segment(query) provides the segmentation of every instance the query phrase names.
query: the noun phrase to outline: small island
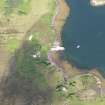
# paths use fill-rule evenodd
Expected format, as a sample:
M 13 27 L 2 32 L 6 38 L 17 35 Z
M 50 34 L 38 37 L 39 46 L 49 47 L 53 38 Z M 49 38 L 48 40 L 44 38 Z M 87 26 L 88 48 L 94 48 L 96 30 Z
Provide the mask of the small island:
M 101 6 L 105 5 L 105 0 L 90 0 L 91 5 L 94 6 Z

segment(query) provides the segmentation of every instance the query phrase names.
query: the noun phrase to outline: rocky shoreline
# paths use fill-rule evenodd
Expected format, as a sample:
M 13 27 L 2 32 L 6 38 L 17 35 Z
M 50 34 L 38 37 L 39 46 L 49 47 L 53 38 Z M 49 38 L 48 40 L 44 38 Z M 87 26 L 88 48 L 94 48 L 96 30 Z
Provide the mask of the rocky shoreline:
M 56 7 L 56 12 L 52 20 L 52 25 L 54 32 L 55 30 L 56 36 L 54 44 L 55 43 L 57 43 L 55 42 L 59 43 L 60 47 L 62 45 L 61 34 L 62 29 L 65 23 L 65 21 L 70 12 L 70 9 L 65 1 L 66 0 L 56 0 L 56 4 L 57 8 Z M 74 76 L 78 74 L 80 74 L 80 70 L 78 70 L 74 67 L 67 61 L 63 59 L 60 58 L 60 55 L 61 51 L 49 51 L 48 56 L 48 58 L 51 64 L 56 66 L 57 68 L 62 69 L 63 74 L 68 77 Z
M 54 16 L 53 16 L 51 25 L 56 35 L 56 36 L 55 40 L 53 44 L 58 43 L 59 45 L 60 47 L 61 45 L 61 41 L 62 43 L 61 38 L 61 31 L 63 26 L 65 22 L 62 20 L 65 20 L 69 13 L 69 9 L 66 3 L 65 4 L 65 0 L 56 0 L 56 11 Z M 55 51 L 52 52 L 51 49 L 48 54 L 48 58 L 51 64 L 56 66 L 58 65 L 54 62 L 53 57 L 53 53 L 57 52 Z
M 60 53 L 62 52 L 58 51 L 57 52 L 55 51 L 49 51 L 48 56 L 48 58 L 51 64 L 56 66 L 56 67 L 61 69 L 64 75 L 64 78 L 68 77 L 66 78 L 72 77 L 78 75 L 84 74 L 87 73 L 91 74 L 96 77 L 99 78 L 100 82 L 101 81 L 102 88 L 104 87 L 105 89 L 105 80 L 101 74 L 98 69 L 95 69 L 97 68 L 91 70 L 87 72 L 87 70 L 81 70 L 77 68 L 67 61 L 63 59 L 60 58 Z M 65 22 L 64 20 L 66 19 L 69 14 L 70 10 L 70 9 L 66 3 L 65 0 L 56 0 L 56 6 L 57 4 L 56 13 L 54 16 L 52 20 L 52 26 L 57 36 L 56 35 L 56 39 L 54 43 L 56 42 L 56 41 L 60 43 L 60 45 L 62 44 L 61 37 L 61 31 L 63 26 Z

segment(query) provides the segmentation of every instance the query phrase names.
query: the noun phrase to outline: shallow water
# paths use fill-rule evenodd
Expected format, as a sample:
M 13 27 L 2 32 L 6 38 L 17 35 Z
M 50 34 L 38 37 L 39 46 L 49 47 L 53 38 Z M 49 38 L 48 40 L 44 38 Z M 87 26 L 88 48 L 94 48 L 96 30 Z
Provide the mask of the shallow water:
M 90 4 L 90 0 L 67 0 L 67 3 L 70 7 L 70 14 L 67 19 L 62 31 L 62 36 L 63 46 L 64 46 L 66 50 L 65 49 L 64 53 L 67 59 L 73 63 L 76 67 L 81 68 L 89 69 L 96 68 L 105 68 L 105 6 L 97 7 L 92 7 Z

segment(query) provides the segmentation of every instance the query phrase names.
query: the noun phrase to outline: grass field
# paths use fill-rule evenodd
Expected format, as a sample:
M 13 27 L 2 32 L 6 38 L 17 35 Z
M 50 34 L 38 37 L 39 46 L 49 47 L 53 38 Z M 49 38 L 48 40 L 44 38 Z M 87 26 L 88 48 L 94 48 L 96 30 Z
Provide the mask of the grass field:
M 54 32 L 52 32 L 51 25 L 51 20 L 54 13 L 55 7 L 55 1 L 51 0 L 52 1 L 47 0 L 43 0 L 43 2 L 40 0 L 37 1 L 37 2 L 34 0 L 1 0 L 0 3 L 0 8 L 2 12 L 0 14 L 0 21 L 2 24 L 2 25 L 0 24 L 0 31 L 6 32 L 9 30 L 10 33 L 13 34 L 15 29 L 16 33 L 16 35 L 14 35 L 12 39 L 15 39 L 14 44 L 15 45 L 10 45 L 13 44 L 13 40 L 11 43 L 10 39 L 6 37 L 11 37 L 11 35 L 9 34 L 1 35 L 6 39 L 5 42 L 6 48 L 9 49 L 10 52 L 14 52 L 12 51 L 16 50 L 16 44 L 18 48 L 19 47 L 18 44 L 22 38 L 26 35 L 24 34 L 28 32 L 26 31 L 30 31 L 32 27 L 36 27 L 35 26 L 34 24 L 38 24 L 36 26 L 37 30 L 36 31 L 38 32 L 33 32 L 32 34 L 39 40 L 41 39 L 38 37 L 42 37 L 41 41 L 42 40 L 46 41 L 45 40 L 44 36 L 45 37 L 49 34 L 50 36 L 48 40 L 51 41 L 48 46 L 47 44 L 41 49 L 45 52 L 49 51 L 48 50 L 49 45 L 52 45 L 51 44 L 54 38 Z M 44 32 L 41 28 L 39 31 L 38 27 L 40 26 L 45 29 Z M 6 16 L 2 13 L 8 12 L 9 11 Z M 1 39 L 3 41 L 3 37 L 2 39 Z M 42 45 L 44 43 L 43 41 Z M 4 27 L 1 26 L 3 25 Z M 4 29 L 5 27 L 5 31 Z M 50 35 L 51 34 L 53 35 Z
M 11 34 L 8 35 L 4 48 L 8 50 L 7 51 L 11 52 L 14 57 L 13 59 L 15 59 L 13 63 L 11 64 L 10 65 L 10 71 L 6 80 L 7 80 L 2 91 L 4 95 L 3 100 L 0 104 L 5 105 L 8 99 L 8 104 L 12 104 L 15 103 L 10 99 L 15 100 L 15 101 L 17 105 L 21 105 L 19 103 L 23 103 L 22 105 L 26 105 L 25 103 L 29 103 L 27 105 L 31 105 L 34 101 L 34 104 L 44 105 L 48 105 L 52 103 L 54 89 L 59 81 L 63 80 L 62 73 L 57 72 L 55 67 L 51 66 L 47 58 L 48 51 L 51 46 L 53 43 L 55 38 L 55 34 L 53 30 L 52 29 L 51 24 L 52 18 L 55 12 L 55 2 L 54 0 L 48 1 L 50 0 L 41 0 L 35 1 L 37 0 L 32 0 L 30 1 L 31 9 L 30 11 L 27 7 L 28 4 L 22 4 L 13 9 L 11 14 L 6 14 L 6 16 L 3 21 L 8 17 L 10 26 L 4 24 L 5 28 L 15 28 L 16 32 L 20 32 L 21 30 L 24 34 L 25 33 L 22 37 L 22 33 L 14 35 L 12 38 L 8 38 L 9 36 L 11 37 Z M 17 8 L 23 12 L 27 12 L 27 8 L 29 13 L 22 14 L 22 15 L 16 12 Z M 38 54 L 38 52 L 40 56 L 36 58 L 33 57 L 33 55 Z M 33 35 L 32 40 L 29 40 L 30 35 Z M 22 97 L 20 102 L 19 97 Z M 25 102 L 23 101 L 26 100 Z

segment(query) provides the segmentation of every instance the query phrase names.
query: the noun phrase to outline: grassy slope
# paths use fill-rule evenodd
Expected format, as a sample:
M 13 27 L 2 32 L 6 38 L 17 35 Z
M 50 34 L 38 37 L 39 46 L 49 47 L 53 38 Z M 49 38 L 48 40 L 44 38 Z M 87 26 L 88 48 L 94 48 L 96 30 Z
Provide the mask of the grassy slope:
M 5 48 L 10 52 L 14 53 L 15 51 L 15 61 L 10 66 L 10 70 L 11 70 L 6 82 L 5 87 L 3 90 L 4 93 L 6 97 L 2 100 L 4 100 L 1 104 L 4 105 L 6 104 L 5 100 L 6 100 L 14 99 L 14 96 L 19 97 L 17 96 L 26 97 L 25 99 L 21 100 L 24 101 L 26 98 L 26 101 L 28 104 L 29 105 L 31 104 L 31 101 L 35 101 L 35 103 L 39 103 L 33 99 L 40 96 L 42 98 L 39 100 L 44 100 L 45 102 L 42 101 L 41 105 L 47 105 L 51 104 L 53 97 L 53 89 L 55 89 L 57 82 L 63 80 L 62 75 L 60 72 L 56 71 L 56 68 L 51 66 L 47 58 L 48 51 L 52 44 L 55 38 L 55 34 L 51 27 L 51 23 L 55 10 L 55 2 L 54 0 L 48 1 L 50 0 L 41 0 L 35 1 L 37 0 L 32 0 L 37 3 L 36 4 L 37 7 L 35 7 L 33 12 L 35 12 L 40 17 L 33 27 L 28 30 L 30 32 L 27 32 L 25 39 L 22 46 L 19 49 L 19 42 L 15 37 L 11 39 L 8 39 L 6 44 L 7 44 Z M 40 57 L 36 58 L 33 58 L 32 55 L 38 53 L 36 52 L 40 52 Z M 28 40 L 28 39 L 30 35 L 33 35 L 33 37 L 31 41 Z M 38 93 L 38 95 L 34 95 L 37 93 Z M 21 16 L 19 13 L 18 16 L 19 14 L 21 18 Z M 13 90 L 14 88 L 15 90 L 15 91 Z M 26 15 L 28 14 L 23 14 Z M 15 71 L 14 69 L 15 66 Z M 27 90 L 28 88 L 28 92 Z
M 85 101 L 80 100 L 80 99 L 76 94 L 76 92 L 80 91 L 82 94 L 82 90 L 83 91 L 87 89 L 90 89 L 94 87 L 97 87 L 96 82 L 96 80 L 92 77 L 87 76 L 89 75 L 80 75 L 82 76 L 77 76 L 70 79 L 71 80 L 66 83 L 62 83 L 59 85 L 57 86 L 61 86 L 57 91 L 56 97 L 58 94 L 58 98 L 60 95 L 61 103 L 59 104 L 59 102 L 58 101 L 57 105 L 63 105 L 63 102 L 66 102 L 67 104 L 68 105 L 104 105 L 105 103 L 105 97 L 102 96 L 101 98 L 100 95 L 97 95 L 95 99 L 91 100 L 83 100 Z M 67 92 L 65 92 L 62 90 L 62 86 L 65 86 L 67 88 Z M 84 83 L 83 81 L 85 81 L 85 85 Z
M 29 31 L 33 24 L 34 24 L 40 19 L 41 19 L 42 16 L 46 14 L 50 11 L 49 6 L 50 1 L 48 0 L 43 0 L 43 2 L 40 0 L 37 1 L 33 0 L 29 0 L 25 1 L 27 0 L 0 0 L 0 10 L 3 12 L 0 12 L 0 18 L 1 22 L 5 28 L 9 30 L 10 29 L 14 30 L 14 28 L 15 28 L 17 32 L 24 32 L 22 33 Z M 7 39 L 6 44 L 7 45 L 5 45 L 10 52 L 12 52 L 16 50 L 16 47 L 11 47 L 13 45 L 9 45 L 13 43 L 9 43 L 11 39 L 7 38 L 7 37 L 11 37 L 12 36 L 7 34 L 2 36 Z M 22 40 L 22 36 L 25 36 L 21 34 L 17 34 L 15 35 L 14 33 L 14 37 L 13 35 L 12 40 L 15 40 L 15 45 L 17 44 L 18 46 L 17 47 L 19 47 L 20 40 Z M 2 25 L 0 25 L 0 29 L 2 30 Z M 6 16 L 4 16 L 4 13 L 6 13 Z M 19 3 L 16 4 L 15 1 Z M 3 41 L 3 37 L 2 39 L 0 39 L 1 40 Z M 55 3 L 50 4 L 52 5 Z M 15 2 L 13 3 L 12 1 L 13 1 Z M 13 32 L 11 31 L 10 31 L 11 33 Z M 16 41 L 17 38 L 17 43 Z M 22 2 L 19 2 L 20 1 Z M 52 9 L 52 6 L 51 7 Z

